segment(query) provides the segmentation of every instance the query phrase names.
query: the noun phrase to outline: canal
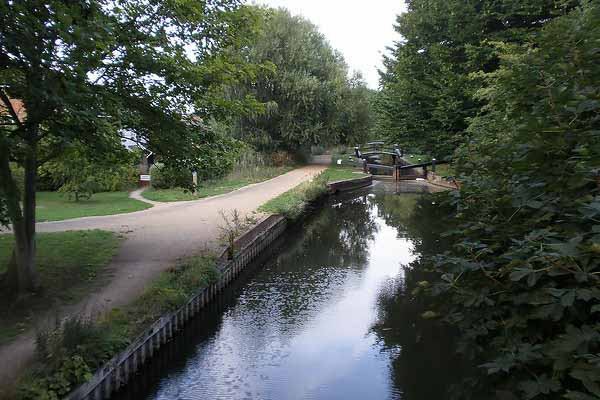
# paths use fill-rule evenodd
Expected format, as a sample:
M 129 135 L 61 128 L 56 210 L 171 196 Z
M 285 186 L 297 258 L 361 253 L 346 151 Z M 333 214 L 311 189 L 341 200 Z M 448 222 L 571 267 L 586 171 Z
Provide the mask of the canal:
M 183 334 L 167 346 L 145 369 L 139 379 L 114 397 L 120 399 L 394 399 L 419 400 L 444 398 L 455 374 L 446 371 L 455 368 L 450 334 L 438 326 L 422 325 L 419 307 L 408 294 L 405 274 L 415 269 L 424 240 L 418 234 L 429 230 L 413 215 L 416 204 L 432 204 L 427 198 L 428 187 L 419 183 L 393 184 L 378 183 L 372 189 L 332 199 L 303 223 L 284 236 L 279 244 L 248 270 L 210 306 L 190 323 Z

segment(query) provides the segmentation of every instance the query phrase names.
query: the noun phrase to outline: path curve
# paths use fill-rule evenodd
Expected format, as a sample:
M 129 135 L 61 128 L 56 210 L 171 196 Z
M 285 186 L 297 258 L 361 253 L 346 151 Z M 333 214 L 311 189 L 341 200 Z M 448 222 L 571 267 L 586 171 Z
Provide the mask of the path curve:
M 100 229 L 113 231 L 123 235 L 125 239 L 118 253 L 108 267 L 109 283 L 78 304 L 65 307 L 58 313 L 64 316 L 79 313 L 101 313 L 127 304 L 139 297 L 148 284 L 161 272 L 174 264 L 177 260 L 219 247 L 217 241 L 219 227 L 222 223 L 221 210 L 227 213 L 237 208 L 242 216 L 253 212 L 263 203 L 312 178 L 325 169 L 326 165 L 308 165 L 263 182 L 246 186 L 229 193 L 197 200 L 167 203 L 152 202 L 155 207 L 127 214 L 76 218 L 69 220 L 39 223 L 35 225 L 38 232 L 56 232 L 72 230 Z M 32 359 L 34 352 L 34 332 L 27 332 L 0 348 L 0 360 L 11 360 L 11 363 L 0 363 L 0 389 L 12 382 Z M 131 194 L 141 197 L 141 190 Z

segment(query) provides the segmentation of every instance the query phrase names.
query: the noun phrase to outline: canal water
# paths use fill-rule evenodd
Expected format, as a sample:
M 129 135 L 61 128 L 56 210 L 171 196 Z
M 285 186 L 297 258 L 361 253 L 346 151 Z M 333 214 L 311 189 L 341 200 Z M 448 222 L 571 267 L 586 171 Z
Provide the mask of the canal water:
M 418 260 L 417 245 L 420 239 L 409 229 L 415 206 L 428 192 L 426 185 L 414 184 L 378 184 L 372 189 L 333 199 L 285 237 L 271 252 L 252 267 L 212 305 L 191 322 L 182 336 L 173 341 L 146 369 L 138 381 L 127 386 L 116 398 L 121 399 L 396 399 L 444 399 L 448 384 L 447 375 L 439 372 L 451 366 L 445 365 L 447 332 L 434 330 L 439 337 L 431 347 L 435 351 L 428 356 L 419 340 L 411 313 L 393 311 L 399 296 L 405 296 L 405 271 Z M 421 349 L 411 349 L 413 343 Z

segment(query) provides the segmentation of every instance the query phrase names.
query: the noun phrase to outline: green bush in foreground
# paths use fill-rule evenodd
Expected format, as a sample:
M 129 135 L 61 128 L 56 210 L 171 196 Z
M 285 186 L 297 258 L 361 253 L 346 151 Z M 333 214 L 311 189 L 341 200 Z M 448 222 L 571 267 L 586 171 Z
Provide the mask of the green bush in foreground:
M 38 332 L 36 342 L 37 364 L 25 378 L 19 383 L 17 391 L 17 400 L 58 400 L 89 379 L 95 370 L 125 348 L 142 331 L 166 312 L 173 311 L 180 307 L 197 291 L 215 281 L 219 277 L 212 257 L 202 256 L 193 258 L 178 266 L 162 273 L 137 301 L 121 309 L 115 309 L 98 321 L 83 317 L 75 316 L 62 323 L 58 323 L 52 328 Z
M 453 193 L 450 205 L 454 210 L 453 227 L 445 234 L 454 247 L 430 260 L 439 277 L 432 286 L 438 304 L 433 310 L 459 329 L 461 347 L 485 373 L 460 388 L 460 399 L 469 399 L 473 393 L 483 392 L 484 398 L 515 399 L 556 399 L 589 400 L 600 398 L 600 64 L 600 4 L 590 1 L 568 14 L 546 24 L 534 42 L 519 47 L 502 45 L 503 54 L 501 69 L 484 77 L 490 86 L 479 94 L 489 103 L 488 111 L 474 119 L 470 128 L 476 140 L 458 154 L 458 165 L 464 173 L 460 192 Z

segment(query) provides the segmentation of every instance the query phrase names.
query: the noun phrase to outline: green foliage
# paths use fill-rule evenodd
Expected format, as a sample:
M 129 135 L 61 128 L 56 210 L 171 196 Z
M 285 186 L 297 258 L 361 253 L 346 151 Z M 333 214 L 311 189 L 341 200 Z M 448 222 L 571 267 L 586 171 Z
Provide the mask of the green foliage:
M 407 0 L 408 11 L 398 17 L 396 29 L 403 39 L 397 43 L 391 56 L 384 60 L 385 70 L 381 76 L 382 89 L 376 100 L 378 116 L 377 127 L 391 142 L 401 144 L 404 148 L 418 149 L 439 159 L 448 158 L 459 145 L 469 140 L 467 129 L 470 118 L 474 117 L 485 103 L 473 95 L 484 85 L 473 73 L 494 71 L 498 66 L 498 53 L 492 42 L 521 43 L 537 31 L 543 24 L 565 12 L 573 1 L 531 0 L 524 1 L 516 0 L 486 1 L 482 2 L 458 0 Z
M 370 117 L 369 91 L 360 77 L 356 75 L 351 82 L 347 77 L 347 67 L 339 53 L 335 51 L 312 23 L 283 9 L 253 8 L 255 12 L 262 17 L 261 27 L 248 49 L 247 55 L 251 62 L 267 66 L 258 72 L 254 79 L 229 88 L 228 93 L 232 98 L 244 98 L 249 95 L 266 105 L 259 110 L 232 121 L 235 135 L 262 151 L 287 150 L 294 153 L 318 143 L 334 143 L 341 140 L 356 140 L 369 129 Z
M 153 188 L 160 189 L 166 189 L 179 187 L 182 188 L 188 188 L 192 186 L 192 171 L 186 168 L 181 168 L 166 166 L 157 162 L 150 168 L 151 182 Z
M 342 168 L 330 167 L 316 177 L 309 181 L 305 182 L 273 199 L 262 205 L 259 209 L 259 211 L 267 213 L 283 215 L 290 219 L 294 220 L 300 217 L 310 204 L 322 197 L 328 192 L 327 184 L 330 182 L 358 178 L 365 175 L 359 174 L 355 174 L 353 170 Z
M 448 201 L 455 211 L 453 229 L 447 232 L 448 240 L 455 245 L 447 252 L 431 259 L 439 278 L 430 291 L 440 297 L 436 311 L 461 330 L 462 349 L 472 355 L 488 375 L 472 381 L 473 387 L 464 386 L 464 392 L 482 391 L 489 396 L 500 395 L 513 399 L 553 398 L 591 399 L 600 397 L 600 256 L 600 186 L 598 180 L 600 165 L 600 7 L 597 2 L 585 2 L 582 6 L 548 23 L 532 41 L 521 45 L 497 44 L 502 59 L 499 69 L 480 76 L 487 84 L 477 95 L 488 105 L 471 123 L 469 131 L 474 140 L 458 153 L 457 165 L 463 173 L 461 190 Z
M 10 220 L 17 242 L 11 287 L 15 294 L 38 289 L 35 262 L 35 197 L 38 168 L 74 146 L 103 161 L 122 149 L 121 139 L 125 136 L 158 155 L 164 164 L 195 170 L 202 174 L 227 173 L 220 160 L 231 151 L 233 141 L 206 128 L 202 122 L 237 114 L 241 108 L 253 109 L 259 105 L 249 96 L 232 102 L 223 97 L 223 86 L 251 78 L 258 67 L 250 64 L 241 52 L 255 28 L 257 20 L 238 0 L 151 2 L 140 0 L 123 0 L 116 4 L 99 1 L 79 2 L 27 0 L 0 2 L 0 83 L 0 102 L 4 106 L 0 118 L 0 221 L 6 223 Z M 64 189 L 76 193 L 93 191 L 91 176 L 70 168 L 70 182 Z M 19 197 L 14 180 L 7 171 L 9 162 L 15 162 L 25 169 L 25 195 Z
M 270 200 L 259 208 L 260 212 L 275 214 L 280 214 L 292 220 L 299 218 L 306 209 L 309 203 L 328 193 L 326 183 L 327 183 L 322 174 L 317 177 L 312 179 L 311 181 L 305 182 L 292 189 L 291 189 L 275 198 Z
M 113 310 L 108 317 L 98 321 L 78 316 L 68 318 L 62 323 L 58 322 L 50 329 L 45 329 L 38 332 L 36 341 L 37 365 L 19 382 L 17 400 L 35 400 L 40 399 L 57 400 L 63 398 L 78 385 L 88 380 L 96 370 L 122 350 L 144 329 L 166 312 L 172 311 L 183 305 L 192 295 L 218 278 L 218 273 L 214 266 L 214 259 L 207 257 L 195 257 L 160 275 L 136 302 L 122 309 Z
M 368 141 L 373 137 L 373 132 L 375 123 L 373 110 L 376 92 L 368 88 L 360 73 L 355 72 L 347 84 L 342 90 L 338 99 L 337 114 L 338 119 L 336 129 L 339 135 L 336 142 L 354 146 L 359 145 Z
M 261 182 L 275 177 L 289 171 L 292 167 L 262 167 L 249 169 L 235 172 L 220 180 L 214 180 L 204 181 L 199 184 L 193 192 L 185 188 L 179 187 L 168 189 L 157 189 L 153 187 L 144 191 L 142 195 L 146 198 L 150 200 L 162 202 L 183 201 L 193 200 L 227 193 L 251 184 Z
M 74 231 L 54 233 L 42 233 L 36 236 L 36 246 L 38 250 L 38 265 L 41 282 L 46 289 L 35 296 L 24 297 L 14 304 L 8 301 L 4 283 L 0 281 L 0 345 L 12 340 L 15 336 L 31 328 L 31 323 L 40 315 L 48 315 L 54 307 L 75 302 L 84 297 L 98 281 L 104 270 L 116 253 L 120 244 L 119 236 L 111 232 L 96 230 L 89 231 Z M 0 276 L 6 272 L 14 244 L 13 236 L 4 234 L 0 238 Z
M 63 323 L 57 322 L 53 328 L 38 331 L 36 341 L 36 347 L 38 363 L 36 368 L 18 388 L 17 399 L 27 400 L 40 399 L 59 399 L 63 398 L 78 385 L 90 379 L 94 371 L 110 358 L 117 351 L 126 346 L 127 340 L 112 333 L 110 325 L 102 324 L 96 324 L 90 319 L 77 316 L 68 318 Z

